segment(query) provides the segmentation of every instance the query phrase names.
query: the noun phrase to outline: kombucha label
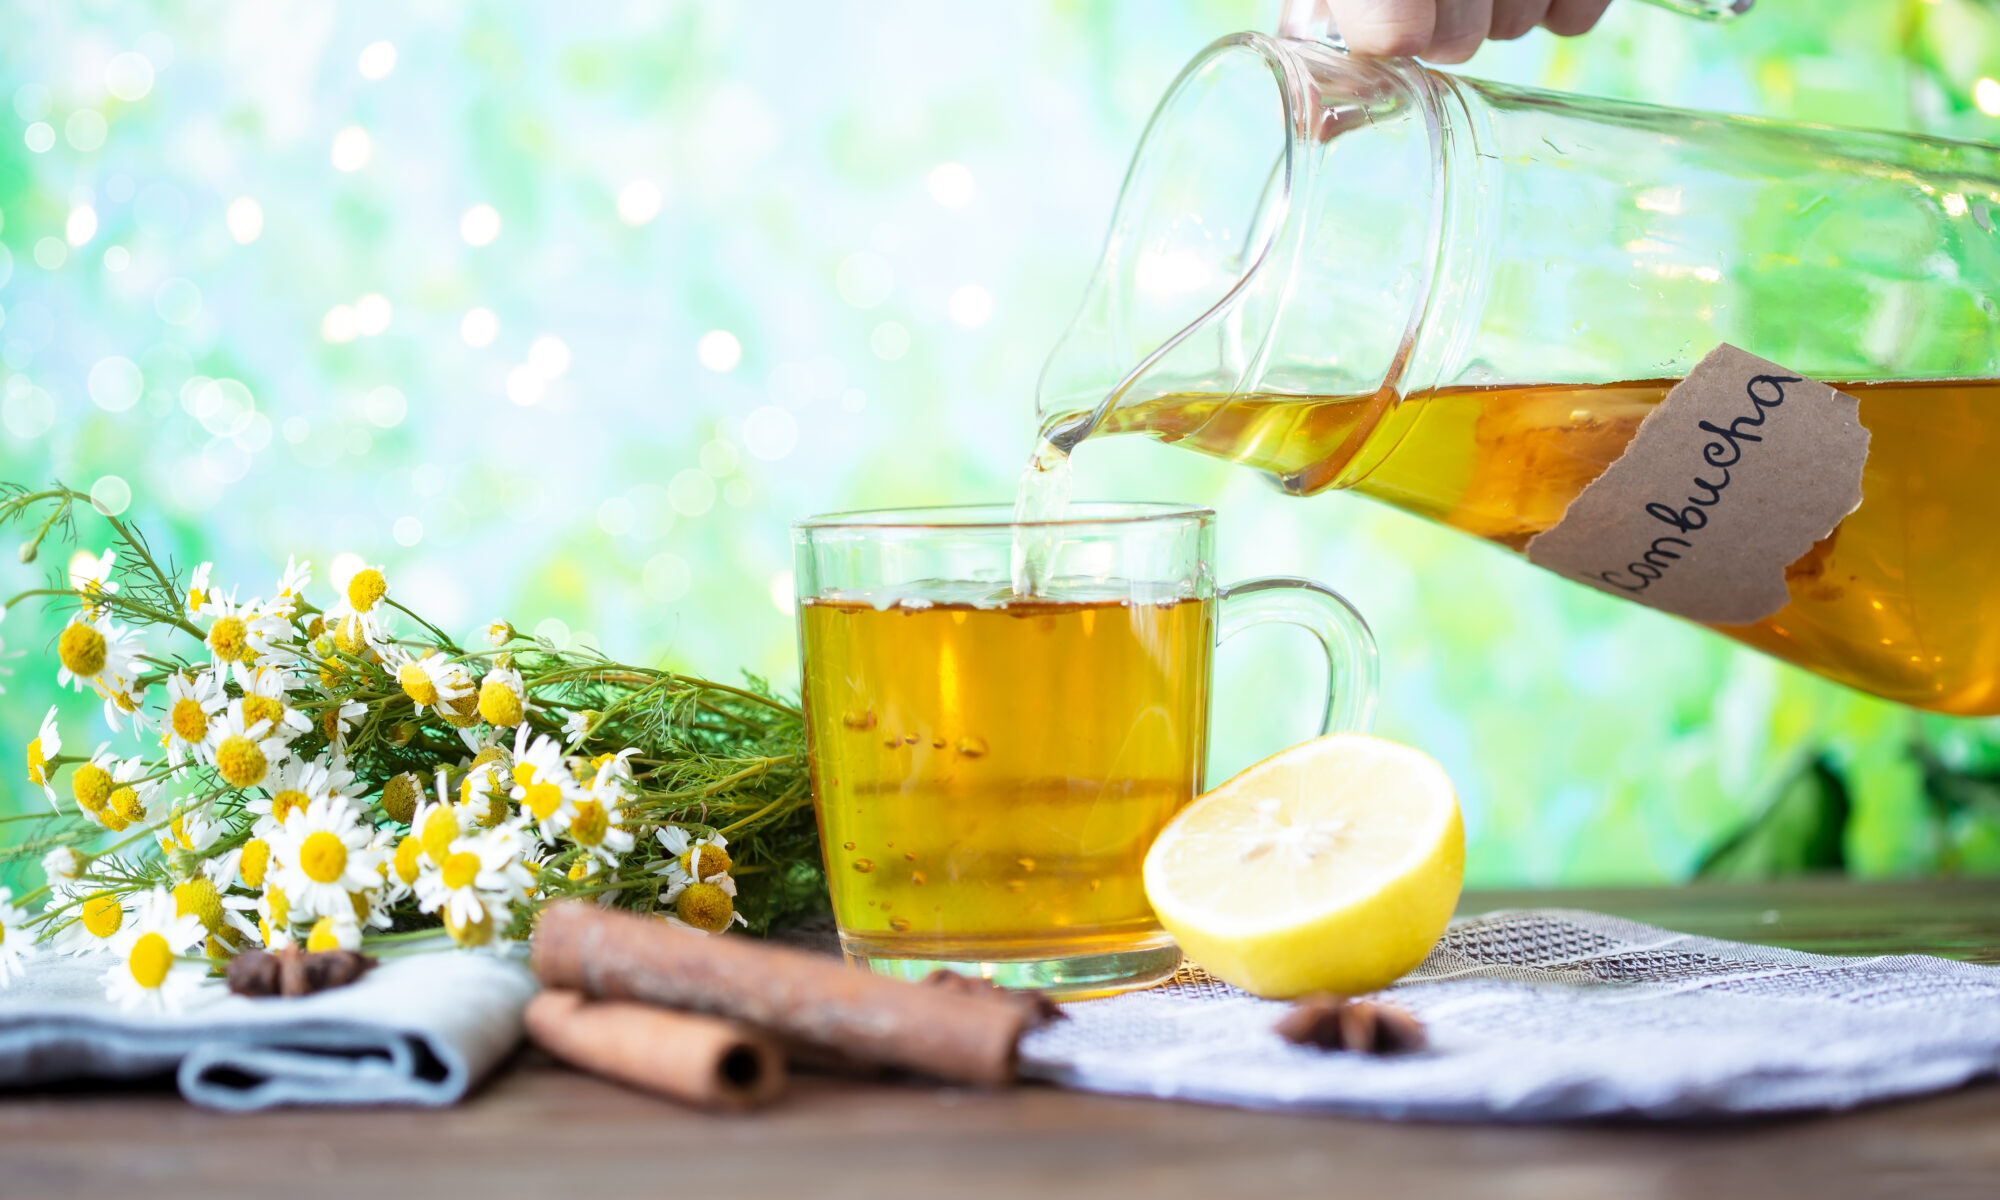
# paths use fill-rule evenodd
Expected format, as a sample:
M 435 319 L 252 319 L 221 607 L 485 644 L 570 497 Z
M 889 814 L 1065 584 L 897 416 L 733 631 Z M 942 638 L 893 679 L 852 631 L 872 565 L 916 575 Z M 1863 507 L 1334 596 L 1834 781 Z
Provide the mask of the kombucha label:
M 1623 454 L 1572 501 L 1559 522 L 1527 543 L 1529 561 L 1586 584 L 1702 623 L 1746 625 L 1771 615 L 1788 603 L 1785 570 L 1859 506 L 1870 435 L 1859 419 L 1859 400 L 1725 343 L 1706 356 L 1642 422 Z

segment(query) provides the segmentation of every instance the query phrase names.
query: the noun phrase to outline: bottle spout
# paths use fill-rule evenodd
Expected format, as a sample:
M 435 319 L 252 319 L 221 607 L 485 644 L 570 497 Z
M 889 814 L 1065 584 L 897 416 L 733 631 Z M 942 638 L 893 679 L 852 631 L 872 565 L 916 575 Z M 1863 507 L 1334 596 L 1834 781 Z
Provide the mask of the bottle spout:
M 1177 396 L 1183 418 L 1195 417 L 1223 398 L 1248 394 L 1278 398 L 1377 393 L 1396 376 L 1429 285 L 1436 223 L 1435 112 L 1428 106 L 1424 69 L 1409 60 L 1357 60 L 1324 44 L 1245 33 L 1220 40 L 1197 57 L 1171 86 L 1146 127 L 1120 192 L 1102 255 L 1076 316 L 1045 362 L 1037 387 L 1037 413 L 1043 438 L 1065 451 L 1100 429 L 1140 429 L 1176 436 L 1144 414 Z

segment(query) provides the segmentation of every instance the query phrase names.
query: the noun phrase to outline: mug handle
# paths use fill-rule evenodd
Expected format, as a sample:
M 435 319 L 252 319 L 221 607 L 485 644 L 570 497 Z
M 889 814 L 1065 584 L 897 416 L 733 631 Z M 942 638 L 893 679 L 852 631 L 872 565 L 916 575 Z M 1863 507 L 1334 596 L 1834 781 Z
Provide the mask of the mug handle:
M 1373 725 L 1379 680 L 1379 656 L 1372 632 L 1360 613 L 1336 591 L 1309 580 L 1293 577 L 1267 577 L 1239 582 L 1219 592 L 1217 645 L 1250 626 L 1270 622 L 1289 623 L 1314 635 L 1328 662 L 1328 695 L 1319 733 L 1339 731 L 1365 732 Z

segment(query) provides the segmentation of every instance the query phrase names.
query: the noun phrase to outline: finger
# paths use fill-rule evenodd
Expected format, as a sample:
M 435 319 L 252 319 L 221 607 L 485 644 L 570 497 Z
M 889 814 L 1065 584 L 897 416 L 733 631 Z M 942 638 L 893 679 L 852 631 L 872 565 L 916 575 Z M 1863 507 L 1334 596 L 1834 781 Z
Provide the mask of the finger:
M 1495 0 L 1488 36 L 1497 40 L 1513 40 L 1524 36 L 1542 22 L 1550 5 L 1550 0 Z
M 1587 32 L 1594 27 L 1609 6 L 1610 0 L 1552 0 L 1547 13 L 1541 23 L 1552 32 L 1562 36 L 1576 36 Z
M 1483 42 L 1488 32 L 1493 12 L 1494 0 L 1438 0 L 1436 21 L 1429 49 L 1421 53 L 1426 61 L 1441 63 L 1460 63 L 1470 58 Z
M 1336 28 L 1353 54 L 1376 56 L 1401 56 L 1421 54 L 1431 44 L 1437 5 L 1431 0 L 1331 0 L 1330 5 Z

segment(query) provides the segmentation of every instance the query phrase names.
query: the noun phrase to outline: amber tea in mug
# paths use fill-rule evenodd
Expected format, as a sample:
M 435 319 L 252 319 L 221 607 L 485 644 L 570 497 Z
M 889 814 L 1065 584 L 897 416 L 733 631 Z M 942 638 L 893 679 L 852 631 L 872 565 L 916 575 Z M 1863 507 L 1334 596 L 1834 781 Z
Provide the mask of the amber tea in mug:
M 1079 505 L 1067 519 L 1046 524 L 1055 561 L 1041 593 L 1022 596 L 1008 582 L 1008 555 L 1020 530 L 1002 510 L 957 509 L 842 515 L 800 524 L 799 626 L 816 811 L 842 946 L 850 957 L 889 974 L 920 975 L 942 966 L 1010 984 L 1082 994 L 1144 984 L 1172 973 L 1180 957 L 1145 901 L 1140 866 L 1154 836 L 1201 789 L 1207 753 L 1211 660 L 1222 621 L 1275 618 L 1307 625 L 1331 648 L 1338 705 L 1330 720 L 1358 724 L 1372 698 L 1373 651 L 1363 623 L 1331 593 L 1298 580 L 1264 581 L 1221 591 L 1207 577 L 1212 516 L 1201 509 Z

